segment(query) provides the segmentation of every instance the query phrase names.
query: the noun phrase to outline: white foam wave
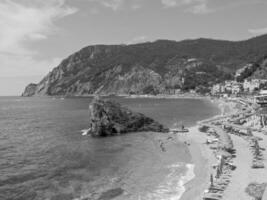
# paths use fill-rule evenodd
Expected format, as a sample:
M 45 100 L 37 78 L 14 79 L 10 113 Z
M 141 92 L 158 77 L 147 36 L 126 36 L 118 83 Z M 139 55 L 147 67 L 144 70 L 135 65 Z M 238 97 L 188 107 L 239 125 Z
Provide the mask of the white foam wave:
M 82 136 L 88 135 L 91 129 L 83 129 L 82 131 L 81 129 Z
M 125 196 L 118 197 L 118 199 L 139 200 L 179 200 L 182 196 L 185 191 L 186 191 L 185 184 L 187 183 L 195 177 L 194 171 L 194 167 L 196 167 L 192 164 L 176 163 L 166 167 L 169 172 L 166 177 L 162 181 L 154 190 L 147 193 L 140 192 L 139 195 L 135 193 L 135 194 L 125 197 Z M 78 198 L 72 199 L 74 200 L 91 199 L 96 199 L 90 195 L 92 194 L 84 194 L 84 195 Z M 181 170 L 184 168 L 185 166 L 185 170 Z
M 185 185 L 187 183 L 195 177 L 194 171 L 194 167 L 196 167 L 192 164 L 186 164 L 186 170 L 184 174 L 182 176 L 180 173 L 181 167 L 182 167 L 180 162 L 179 164 L 175 164 L 168 166 L 168 169 L 170 169 L 170 173 L 167 175 L 166 180 L 163 180 L 162 184 L 158 186 L 158 188 L 153 192 L 137 199 L 142 200 L 179 200 L 185 191 L 186 190 Z
M 187 171 L 185 175 L 180 178 L 182 179 L 180 179 L 178 184 L 181 189 L 181 191 L 178 199 L 180 199 L 183 193 L 186 191 L 185 184 L 192 180 L 195 176 L 194 169 L 195 165 L 191 164 L 187 164 L 186 167 L 187 167 Z

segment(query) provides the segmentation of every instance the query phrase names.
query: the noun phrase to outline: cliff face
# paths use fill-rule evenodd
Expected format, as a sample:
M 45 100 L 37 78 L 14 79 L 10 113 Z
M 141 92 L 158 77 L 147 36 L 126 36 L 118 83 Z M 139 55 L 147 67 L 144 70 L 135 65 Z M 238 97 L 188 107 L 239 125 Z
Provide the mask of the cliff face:
M 162 40 L 151 43 L 147 43 L 132 45 L 101 45 L 91 46 L 84 48 L 65 59 L 35 86 L 31 85 L 27 86 L 22 96 L 45 95 L 70 95 L 109 94 L 135 94 L 162 93 L 172 89 L 179 89 L 183 90 L 196 89 L 203 87 L 207 87 L 217 82 L 231 78 L 235 71 L 248 63 L 258 61 L 267 51 L 267 36 L 264 36 L 245 41 L 239 42 L 220 41 L 204 39 L 192 40 L 188 40 L 179 42 Z
M 22 96 L 33 96 L 35 94 L 37 86 L 37 84 L 34 84 L 32 83 L 30 84 L 26 87 L 24 92 L 23 92 Z

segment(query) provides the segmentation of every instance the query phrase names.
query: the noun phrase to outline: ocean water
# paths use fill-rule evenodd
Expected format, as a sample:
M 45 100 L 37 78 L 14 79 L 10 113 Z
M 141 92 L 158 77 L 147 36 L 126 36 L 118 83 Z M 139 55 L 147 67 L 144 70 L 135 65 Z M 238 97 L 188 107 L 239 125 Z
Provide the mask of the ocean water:
M 173 141 L 165 144 L 169 150 L 163 153 L 159 146 L 160 142 L 166 140 L 162 134 L 148 133 L 134 133 L 116 137 L 104 138 L 99 139 L 81 135 L 81 130 L 88 128 L 88 108 L 91 98 L 69 98 L 63 99 L 43 98 L 0 97 L 0 200 L 9 200 L 107 200 L 111 199 L 122 200 L 136 200 L 178 199 L 184 191 L 183 184 L 193 177 L 194 166 L 190 161 L 190 156 L 186 147 L 181 143 Z M 192 126 L 199 120 L 213 116 L 219 112 L 217 108 L 206 100 L 188 99 L 135 99 L 115 98 L 115 100 L 132 109 L 150 116 L 171 128 L 175 122 L 181 122 L 187 126 Z

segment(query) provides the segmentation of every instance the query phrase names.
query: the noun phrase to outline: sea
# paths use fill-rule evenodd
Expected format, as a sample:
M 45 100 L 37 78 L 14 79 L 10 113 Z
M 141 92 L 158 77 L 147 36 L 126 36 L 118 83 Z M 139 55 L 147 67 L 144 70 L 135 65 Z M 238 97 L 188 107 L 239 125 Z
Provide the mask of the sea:
M 129 200 L 178 200 L 184 191 L 184 184 L 194 177 L 194 167 L 188 149 L 184 143 L 175 142 L 168 150 L 163 152 L 160 146 L 161 138 L 165 136 L 161 133 L 133 133 L 119 136 L 102 138 L 93 138 L 89 136 L 82 136 L 81 130 L 88 128 L 89 115 L 88 108 L 92 98 L 46 98 L 0 97 L 0 200 L 7 200 Z M 155 119 L 170 128 L 176 123 L 182 123 L 187 127 L 195 125 L 197 121 L 217 115 L 219 111 L 216 105 L 205 99 L 161 99 L 112 97 L 111 99 L 135 111 L 140 112 Z

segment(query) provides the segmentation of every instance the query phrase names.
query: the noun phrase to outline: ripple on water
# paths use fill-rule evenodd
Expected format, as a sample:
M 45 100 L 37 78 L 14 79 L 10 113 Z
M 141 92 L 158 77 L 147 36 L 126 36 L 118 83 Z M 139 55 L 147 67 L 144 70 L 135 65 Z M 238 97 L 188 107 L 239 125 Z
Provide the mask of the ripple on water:
M 130 199 L 140 192 L 142 198 L 151 196 L 150 200 L 173 195 L 177 197 L 183 190 L 181 185 L 188 180 L 189 174 L 182 178 L 181 166 L 173 166 L 169 168 L 164 168 L 186 154 L 182 147 L 174 151 L 171 159 L 162 159 L 167 157 L 168 151 L 163 154 L 158 147 L 158 140 L 153 139 L 154 135 L 144 134 L 130 134 L 126 136 L 101 139 L 95 139 L 81 136 L 79 131 L 88 127 L 88 104 L 91 98 L 84 98 L 68 99 L 63 101 L 46 98 L 0 98 L 0 200 L 60 200 L 77 199 L 103 200 L 112 198 L 122 200 Z M 136 111 L 141 112 L 169 126 L 178 121 L 183 121 L 188 126 L 203 118 L 208 118 L 217 113 L 212 106 L 197 100 L 171 99 L 167 100 L 161 99 L 129 99 L 117 98 L 116 100 Z

